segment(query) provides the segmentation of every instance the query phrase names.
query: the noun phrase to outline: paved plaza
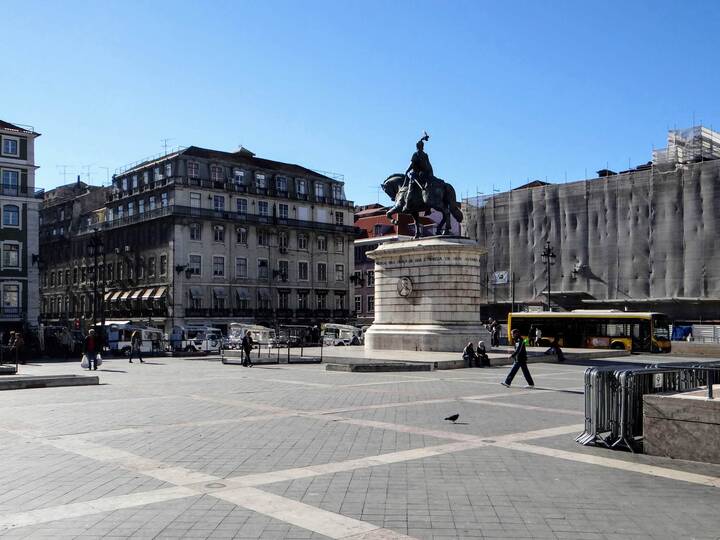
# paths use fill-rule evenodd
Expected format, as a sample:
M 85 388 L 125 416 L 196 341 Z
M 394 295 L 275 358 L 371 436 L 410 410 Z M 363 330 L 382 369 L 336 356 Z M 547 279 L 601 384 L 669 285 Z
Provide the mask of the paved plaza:
M 578 446 L 573 440 L 583 427 L 582 365 L 531 364 L 538 388 L 524 389 L 522 375 L 511 390 L 499 384 L 508 367 L 427 372 L 357 374 L 327 371 L 320 365 L 228 366 L 212 361 L 161 358 L 143 365 L 108 359 L 98 372 L 102 385 L 0 392 L 0 442 L 3 460 L 0 475 L 0 537 L 7 538 L 347 538 L 355 539 L 544 538 L 594 539 L 720 538 L 720 467 Z M 49 363 L 22 367 L 26 374 L 82 373 L 77 364 Z M 456 425 L 442 419 L 455 412 L 461 415 Z

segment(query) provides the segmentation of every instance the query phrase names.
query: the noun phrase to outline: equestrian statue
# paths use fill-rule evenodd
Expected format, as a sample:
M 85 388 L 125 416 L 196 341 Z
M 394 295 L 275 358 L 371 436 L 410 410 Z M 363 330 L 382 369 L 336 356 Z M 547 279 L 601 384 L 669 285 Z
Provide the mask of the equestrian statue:
M 442 220 L 437 224 L 436 235 L 451 235 L 451 215 L 460 223 L 463 219 L 463 215 L 459 207 L 454 189 L 452 185 L 434 176 L 433 170 L 428 157 L 424 150 L 424 143 L 429 140 L 429 135 L 425 132 L 423 136 L 416 144 L 417 151 L 412 156 L 410 165 L 404 174 L 398 173 L 389 176 L 382 184 L 383 191 L 394 201 L 394 205 L 390 208 L 386 214 L 393 224 L 397 224 L 399 220 L 392 218 L 393 214 L 408 214 L 412 216 L 415 226 L 415 238 L 423 237 L 423 229 L 419 217 L 421 213 L 427 215 L 434 209 L 442 213 Z

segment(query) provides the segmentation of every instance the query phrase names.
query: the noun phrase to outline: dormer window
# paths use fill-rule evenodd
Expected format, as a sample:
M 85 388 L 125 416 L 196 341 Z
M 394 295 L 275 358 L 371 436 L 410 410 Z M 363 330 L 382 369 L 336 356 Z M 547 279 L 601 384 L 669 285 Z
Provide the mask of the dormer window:
M 244 171 L 238 168 L 234 168 L 236 169 L 233 169 L 233 179 L 234 183 L 239 184 L 244 184 L 244 179 L 245 175 Z
M 267 187 L 267 182 L 265 174 L 260 173 L 256 173 L 256 187 L 262 189 L 266 189 Z
M 199 166 L 197 162 L 192 162 L 192 161 L 187 163 L 188 176 L 191 178 L 197 178 L 199 175 Z
M 296 190 L 298 195 L 306 195 L 307 193 L 307 185 L 305 180 L 303 179 L 296 179 Z
M 149 170 L 145 170 L 143 173 L 143 181 L 145 185 L 149 184 L 150 178 Z
M 166 163 L 164 167 L 165 171 L 165 176 L 167 177 L 171 177 L 172 175 L 172 163 L 168 162 L 169 163 Z
M 123 191 L 127 191 L 128 189 L 128 181 L 127 177 L 123 177 L 122 180 L 122 189 Z
M 333 199 L 337 201 L 341 201 L 344 200 L 343 191 L 343 186 L 339 184 L 333 184 L 332 189 L 333 195 Z
M 133 175 L 132 178 L 132 187 L 133 189 L 137 189 L 138 187 L 138 177 L 137 175 Z
M 320 182 L 316 182 L 315 185 L 315 197 L 318 198 L 324 198 L 325 196 L 325 186 L 324 184 Z
M 223 171 L 221 166 L 220 166 L 215 165 L 211 166 L 210 171 L 211 180 L 219 182 L 223 180 Z
M 9 156 L 19 156 L 19 138 L 3 137 L 2 140 L 2 154 Z
M 287 178 L 283 176 L 278 176 L 275 180 L 276 186 L 276 190 L 282 192 L 287 192 Z

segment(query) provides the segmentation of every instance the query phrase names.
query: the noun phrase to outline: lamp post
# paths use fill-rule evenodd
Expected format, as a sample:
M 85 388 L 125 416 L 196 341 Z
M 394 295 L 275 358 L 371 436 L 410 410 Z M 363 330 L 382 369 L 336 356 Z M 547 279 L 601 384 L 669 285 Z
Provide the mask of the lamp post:
M 541 254 L 542 261 L 546 264 L 547 286 L 547 305 L 548 311 L 551 311 L 551 294 L 550 290 L 551 282 L 551 266 L 555 264 L 556 256 L 552 247 L 548 240 L 544 249 Z
M 101 323 L 101 332 L 100 330 L 101 342 L 104 346 L 105 330 L 105 308 L 104 304 L 105 288 L 105 277 L 106 259 L 103 239 L 99 230 L 95 229 L 87 247 L 88 254 L 93 257 L 94 264 L 93 277 L 93 291 L 94 295 L 93 308 L 93 328 L 97 323 L 97 313 L 99 307 Z M 98 256 L 102 257 L 102 262 L 103 270 L 100 282 L 100 291 L 98 291 Z

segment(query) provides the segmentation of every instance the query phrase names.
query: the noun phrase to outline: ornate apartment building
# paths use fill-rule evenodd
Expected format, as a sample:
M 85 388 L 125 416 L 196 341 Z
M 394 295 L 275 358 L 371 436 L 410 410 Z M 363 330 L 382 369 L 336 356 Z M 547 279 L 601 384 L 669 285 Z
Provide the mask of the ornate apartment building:
M 103 189 L 104 201 L 93 209 L 79 211 L 71 234 L 53 242 L 50 222 L 43 220 L 43 315 L 49 321 L 119 319 L 149 322 L 168 331 L 174 324 L 209 323 L 222 328 L 237 320 L 273 326 L 292 324 L 304 325 L 347 321 L 351 316 L 349 276 L 353 267 L 353 203 L 345 199 L 343 182 L 300 166 L 263 159 L 242 148 L 236 152 L 217 151 L 193 146 L 124 168 L 113 177 L 112 187 Z
M 39 203 L 35 191 L 35 162 L 34 141 L 39 135 L 31 127 L 16 125 L 0 120 L 0 177 L 2 182 L 0 186 L 0 274 L 0 330 L 6 341 L 8 331 L 21 329 L 25 326 L 37 327 L 39 314 L 38 281 L 38 213 Z

